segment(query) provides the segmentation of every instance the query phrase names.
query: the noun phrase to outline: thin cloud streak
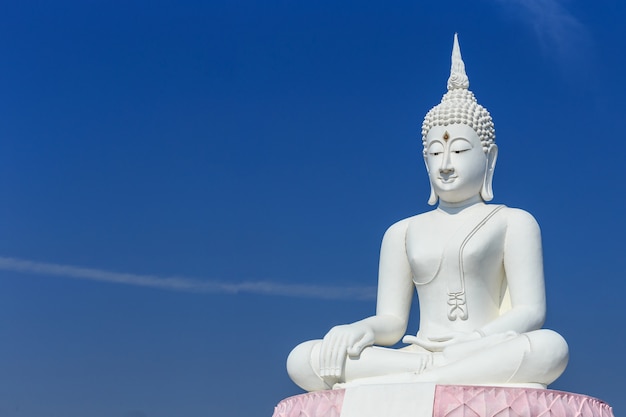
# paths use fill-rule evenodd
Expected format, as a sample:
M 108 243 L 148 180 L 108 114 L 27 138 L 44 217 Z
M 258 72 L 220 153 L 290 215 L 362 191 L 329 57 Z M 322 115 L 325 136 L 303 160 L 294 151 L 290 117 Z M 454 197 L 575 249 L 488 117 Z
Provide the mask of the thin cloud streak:
M 54 264 L 7 257 L 0 257 L 0 270 L 51 276 L 66 277 L 78 279 L 146 287 L 167 290 L 197 293 L 226 294 L 246 293 L 263 295 L 325 299 L 340 299 L 369 300 L 375 298 L 375 287 L 343 287 L 283 284 L 266 281 L 246 281 L 238 283 L 229 283 L 221 281 L 192 279 L 184 277 L 160 277 L 156 276 L 114 272 L 104 270 L 67 265 Z

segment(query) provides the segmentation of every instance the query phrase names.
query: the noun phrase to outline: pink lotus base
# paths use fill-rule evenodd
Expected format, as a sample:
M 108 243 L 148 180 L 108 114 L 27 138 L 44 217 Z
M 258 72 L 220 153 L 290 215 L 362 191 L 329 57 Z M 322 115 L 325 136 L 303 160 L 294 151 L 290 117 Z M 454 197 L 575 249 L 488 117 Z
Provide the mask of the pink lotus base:
M 609 405 L 597 399 L 588 396 L 559 391 L 525 388 L 447 385 L 436 385 L 434 389 L 434 398 L 424 398 L 432 407 L 432 417 L 613 417 L 612 409 Z M 308 393 L 288 398 L 282 401 L 276 406 L 273 417 L 347 417 L 343 408 L 347 390 L 331 390 Z M 419 410 L 412 411 L 410 405 L 398 414 L 405 416 L 427 417 Z M 364 416 L 370 415 L 370 407 L 365 406 L 357 414 Z M 387 391 L 381 397 L 383 402 L 390 398 Z M 399 413 L 394 411 L 392 415 L 382 415 L 379 417 L 393 417 Z M 395 410 L 399 404 L 394 403 Z M 353 409 L 349 414 L 355 414 Z M 402 389 L 407 390 L 406 385 Z

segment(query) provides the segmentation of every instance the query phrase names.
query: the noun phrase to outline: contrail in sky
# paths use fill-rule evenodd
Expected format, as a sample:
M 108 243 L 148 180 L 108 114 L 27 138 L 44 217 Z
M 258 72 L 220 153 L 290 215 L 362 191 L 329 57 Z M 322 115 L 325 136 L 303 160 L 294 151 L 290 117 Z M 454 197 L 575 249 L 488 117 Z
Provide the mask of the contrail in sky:
M 0 257 L 0 270 L 41 275 L 55 276 L 147 287 L 169 290 L 198 293 L 227 294 L 247 293 L 266 295 L 324 299 L 340 299 L 369 300 L 375 298 L 376 291 L 374 287 L 342 287 L 292 284 L 284 284 L 266 281 L 247 281 L 236 283 L 231 283 L 222 281 L 193 279 L 184 277 L 161 277 L 150 275 L 114 272 L 98 269 L 48 263 L 5 257 Z

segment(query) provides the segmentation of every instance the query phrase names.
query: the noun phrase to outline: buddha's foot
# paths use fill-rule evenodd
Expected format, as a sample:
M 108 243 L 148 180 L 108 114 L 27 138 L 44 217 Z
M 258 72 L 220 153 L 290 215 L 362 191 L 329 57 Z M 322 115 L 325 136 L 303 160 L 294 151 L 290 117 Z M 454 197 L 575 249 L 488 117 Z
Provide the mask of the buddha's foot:
M 332 388 L 335 389 L 343 389 L 366 385 L 389 384 L 416 382 L 418 374 L 414 372 L 403 373 L 363 378 L 356 379 L 346 382 L 334 384 Z

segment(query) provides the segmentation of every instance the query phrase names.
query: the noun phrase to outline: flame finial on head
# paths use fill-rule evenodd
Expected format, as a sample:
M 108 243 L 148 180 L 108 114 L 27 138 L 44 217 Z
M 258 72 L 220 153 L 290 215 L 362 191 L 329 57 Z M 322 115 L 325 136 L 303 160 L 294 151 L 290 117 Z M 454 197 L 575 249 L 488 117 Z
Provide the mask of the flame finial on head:
M 458 36 L 455 32 L 451 62 L 452 60 L 451 67 L 450 76 L 447 83 L 447 90 L 462 89 L 468 90 L 469 86 L 469 80 L 465 70 L 465 66 L 462 58 L 458 41 Z
M 422 126 L 422 138 L 425 156 L 426 136 L 433 126 L 445 126 L 457 123 L 469 126 L 476 132 L 481 141 L 485 154 L 495 142 L 495 133 L 493 121 L 488 111 L 478 103 L 474 95 L 469 89 L 469 80 L 465 71 L 465 66 L 461 56 L 457 33 L 455 34 L 452 55 L 451 73 L 447 83 L 447 92 L 443 97 L 440 104 L 434 107 L 426 114 Z

